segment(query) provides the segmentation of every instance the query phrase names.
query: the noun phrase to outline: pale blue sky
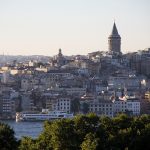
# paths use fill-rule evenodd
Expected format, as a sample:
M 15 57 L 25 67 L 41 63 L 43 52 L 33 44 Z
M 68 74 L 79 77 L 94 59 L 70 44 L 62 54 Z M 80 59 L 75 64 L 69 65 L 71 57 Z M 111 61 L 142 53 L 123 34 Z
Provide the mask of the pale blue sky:
M 86 54 L 89 52 L 100 50 L 108 51 L 108 43 L 107 39 L 112 29 L 114 18 L 116 21 L 118 31 L 122 38 L 122 52 L 134 51 L 145 48 L 150 47 L 150 0 L 0 0 L 0 54 L 4 53 L 7 54 L 19 54 L 26 55 L 37 54 L 48 55 L 50 56 L 58 53 L 58 49 L 62 47 L 62 50 L 65 55 L 80 54 Z

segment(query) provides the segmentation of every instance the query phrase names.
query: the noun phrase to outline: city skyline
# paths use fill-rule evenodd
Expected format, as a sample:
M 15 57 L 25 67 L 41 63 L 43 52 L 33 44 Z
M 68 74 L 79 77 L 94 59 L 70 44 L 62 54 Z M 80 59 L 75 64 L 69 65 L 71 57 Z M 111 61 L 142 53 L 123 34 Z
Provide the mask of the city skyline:
M 130 0 L 122 1 L 116 0 L 114 4 L 114 0 L 101 0 L 103 1 L 96 0 L 92 1 L 88 0 L 77 1 L 62 0 L 64 1 L 56 0 L 55 1 L 49 0 L 42 1 L 38 0 L 23 1 L 16 0 L 12 1 L 8 0 L 0 0 L 0 54 L 19 55 L 46 55 L 51 56 L 57 54 L 59 48 L 61 48 L 64 55 L 86 54 L 90 52 L 99 50 L 104 51 L 108 51 L 108 42 L 107 40 L 111 32 L 115 18 L 115 20 L 117 27 L 122 39 L 121 45 L 121 49 L 123 53 L 136 51 L 145 48 L 150 47 L 150 39 L 149 41 L 150 30 L 149 26 L 150 26 L 149 14 L 150 2 L 149 0 L 139 1 L 141 0 L 136 0 L 128 1 Z

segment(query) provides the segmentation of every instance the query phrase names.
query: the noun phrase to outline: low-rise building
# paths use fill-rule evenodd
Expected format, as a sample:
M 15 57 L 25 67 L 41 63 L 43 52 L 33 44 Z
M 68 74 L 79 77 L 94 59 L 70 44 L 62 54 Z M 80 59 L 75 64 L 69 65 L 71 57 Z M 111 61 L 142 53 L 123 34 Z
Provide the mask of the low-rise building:
M 113 102 L 114 104 L 114 115 L 115 115 L 119 113 L 126 113 L 135 116 L 140 115 L 140 108 L 141 110 L 140 105 L 140 101 L 136 98 L 128 98 L 124 100 L 120 100 L 118 99 Z
M 89 108 L 90 112 L 93 112 L 99 115 L 104 115 L 109 117 L 113 117 L 113 103 L 110 101 L 93 101 L 91 102 L 90 103 Z
M 59 91 L 64 91 L 69 95 L 74 95 L 75 94 L 81 96 L 85 94 L 86 92 L 86 88 L 81 88 L 83 87 L 79 88 L 81 87 L 62 87 L 55 89 Z
M 120 99 L 114 101 L 114 113 L 115 115 L 119 113 L 125 113 L 127 110 L 127 102 L 122 100 L 118 100 Z
M 70 113 L 71 105 L 71 99 L 68 97 L 58 97 L 53 104 L 52 108 L 53 107 L 52 109 L 58 111 L 56 110 L 64 111 Z
M 59 93 L 58 91 L 52 90 L 47 90 L 43 92 L 42 95 L 42 101 L 45 105 L 45 107 L 44 108 L 49 110 L 50 111 L 57 110 L 55 111 L 60 110 L 61 110 L 65 111 L 70 112 L 71 99 L 70 96 L 66 95 L 63 95 L 63 93 Z
M 132 114 L 136 116 L 136 115 L 140 115 L 140 101 L 137 99 L 129 98 L 131 99 L 127 99 L 127 110 L 132 112 Z

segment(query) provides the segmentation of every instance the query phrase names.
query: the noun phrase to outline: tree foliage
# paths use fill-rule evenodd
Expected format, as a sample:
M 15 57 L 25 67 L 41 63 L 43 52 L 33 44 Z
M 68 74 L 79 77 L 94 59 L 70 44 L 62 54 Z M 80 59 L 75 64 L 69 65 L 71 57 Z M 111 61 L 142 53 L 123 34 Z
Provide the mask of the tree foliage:
M 85 114 L 89 112 L 89 104 L 85 102 L 82 104 L 82 112 Z
M 79 98 L 74 98 L 71 102 L 71 112 L 73 112 L 75 114 L 79 112 L 80 110 L 80 102 Z
M 42 95 L 39 89 L 35 89 L 37 90 L 33 90 L 30 96 L 30 97 L 33 101 L 34 106 L 35 106 L 38 111 L 41 111 L 43 105 L 45 109 L 45 106 Z
M 36 141 L 29 137 L 23 137 L 20 142 L 19 150 L 38 150 L 38 147 L 36 145 Z
M 149 150 L 150 148 L 150 141 L 149 143 L 150 135 L 150 116 L 146 115 L 135 117 L 130 117 L 126 115 L 122 114 L 119 115 L 114 118 L 104 117 L 105 116 L 100 117 L 92 113 L 87 115 L 80 115 L 76 116 L 72 119 L 65 119 L 50 121 L 46 121 L 44 125 L 44 129 L 37 139 L 33 139 L 28 137 L 23 137 L 20 142 L 18 149 L 23 150 L 128 150 L 144 150 L 142 149 Z M 12 129 L 11 129 L 6 125 L 0 124 L 0 149 L 9 149 L 13 145 L 17 150 L 17 143 L 14 137 L 14 133 Z
M 81 149 L 84 150 L 98 150 L 99 148 L 98 144 L 99 146 L 99 138 L 96 138 L 96 134 L 92 133 L 88 133 L 85 137 L 83 143 L 81 145 Z
M 14 133 L 13 129 L 12 129 L 7 125 L 3 123 L 0 122 L 0 149 L 3 150 L 16 150 L 18 145 L 18 143 L 15 137 L 14 138 Z

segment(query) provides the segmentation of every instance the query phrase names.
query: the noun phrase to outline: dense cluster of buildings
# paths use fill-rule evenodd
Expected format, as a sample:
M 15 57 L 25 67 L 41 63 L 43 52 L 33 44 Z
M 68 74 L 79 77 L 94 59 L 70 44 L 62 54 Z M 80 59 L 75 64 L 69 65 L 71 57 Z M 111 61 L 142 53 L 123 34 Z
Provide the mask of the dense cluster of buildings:
M 55 110 L 62 110 L 67 112 L 80 113 L 84 113 L 93 112 L 99 115 L 104 115 L 112 117 L 119 113 L 124 113 L 131 115 L 150 114 L 150 68 L 149 70 L 150 62 L 150 49 L 147 49 L 132 53 L 122 54 L 121 49 L 121 38 L 117 30 L 115 22 L 114 24 L 112 32 L 108 39 L 109 49 L 107 52 L 103 51 L 98 51 L 90 53 L 87 55 L 64 56 L 61 49 L 59 49 L 58 55 L 50 58 L 47 62 L 43 62 L 35 60 L 24 61 L 22 62 L 17 60 L 12 63 L 1 64 L 0 73 L 0 116 L 3 118 L 11 118 L 15 117 L 16 112 L 40 112 L 44 109 Z

